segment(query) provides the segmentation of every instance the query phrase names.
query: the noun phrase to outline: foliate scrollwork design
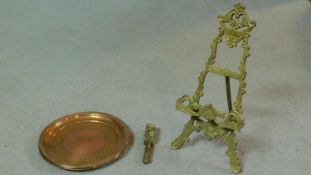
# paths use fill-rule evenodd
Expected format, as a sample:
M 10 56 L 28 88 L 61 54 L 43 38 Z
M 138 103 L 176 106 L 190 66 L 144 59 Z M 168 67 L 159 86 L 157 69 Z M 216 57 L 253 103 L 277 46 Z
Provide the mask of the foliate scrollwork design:
M 177 100 L 176 106 L 177 110 L 181 111 L 191 116 L 199 116 L 206 119 L 207 120 L 214 121 L 219 127 L 238 131 L 244 126 L 244 118 L 236 111 L 231 111 L 227 113 L 222 113 L 216 110 L 216 109 L 212 104 L 206 105 L 204 106 L 197 103 L 189 96 L 186 95 Z M 188 102 L 188 105 L 183 104 Z
M 226 154 L 229 158 L 232 171 L 235 173 L 241 172 L 241 167 L 239 158 L 237 155 L 237 142 L 235 133 L 241 130 L 244 126 L 244 119 L 242 115 L 243 111 L 242 100 L 243 95 L 246 93 L 246 63 L 247 59 L 250 55 L 250 49 L 248 42 L 252 29 L 256 26 L 256 22 L 249 19 L 244 6 L 240 4 L 236 4 L 234 9 L 230 11 L 224 16 L 219 16 L 218 19 L 220 24 L 219 33 L 213 41 L 211 45 L 211 53 L 209 58 L 205 65 L 205 69 L 200 74 L 198 78 L 198 86 L 193 96 L 185 95 L 178 99 L 176 103 L 176 109 L 185 113 L 186 114 L 191 116 L 191 118 L 186 124 L 181 134 L 172 142 L 171 146 L 174 150 L 180 148 L 189 141 L 189 137 L 194 131 L 197 132 L 203 130 L 208 140 L 211 140 L 215 138 L 222 138 L 228 147 Z M 211 104 L 204 105 L 200 104 L 200 99 L 204 94 L 204 84 L 208 73 L 212 73 L 217 75 L 224 76 L 227 78 L 231 78 L 239 81 L 239 87 L 233 108 L 229 106 L 229 112 L 220 112 Z M 222 41 L 224 37 L 229 48 L 236 47 L 240 42 L 243 50 L 243 54 L 238 73 L 230 70 L 214 66 L 216 60 L 218 46 Z M 230 99 L 230 105 L 231 103 L 231 97 Z
M 248 15 L 245 10 L 245 7 L 239 3 L 235 5 L 235 8 L 223 16 L 218 16 L 218 20 L 219 20 L 221 26 L 220 27 L 223 32 L 224 32 L 226 40 L 227 40 L 227 45 L 232 48 L 232 47 L 236 47 L 239 42 L 243 39 L 244 35 L 248 34 L 256 25 L 256 22 L 249 19 Z

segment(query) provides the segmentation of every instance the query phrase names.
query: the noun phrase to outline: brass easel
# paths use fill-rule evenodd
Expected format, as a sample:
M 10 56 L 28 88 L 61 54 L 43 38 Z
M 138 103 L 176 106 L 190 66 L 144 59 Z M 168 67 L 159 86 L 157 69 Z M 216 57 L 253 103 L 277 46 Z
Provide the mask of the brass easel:
M 172 142 L 171 147 L 174 149 L 178 149 L 186 143 L 188 142 L 190 134 L 195 131 L 198 132 L 203 130 L 208 140 L 211 140 L 217 137 L 223 139 L 225 144 L 228 146 L 228 150 L 226 154 L 229 158 L 232 171 L 235 173 L 241 172 L 241 167 L 239 158 L 236 151 L 237 149 L 236 133 L 244 126 L 244 119 L 242 116 L 242 97 L 245 93 L 246 80 L 246 61 L 250 54 L 250 48 L 248 44 L 248 39 L 252 30 L 256 25 L 255 21 L 251 21 L 245 11 L 245 7 L 240 4 L 236 4 L 234 9 L 227 13 L 226 15 L 217 17 L 220 24 L 219 33 L 211 45 L 211 54 L 204 70 L 200 74 L 198 78 L 199 83 L 197 89 L 193 97 L 186 95 L 177 100 L 176 105 L 177 110 L 179 110 L 191 116 L 190 120 L 186 124 L 181 134 Z M 205 80 L 208 73 L 211 73 L 225 77 L 227 100 L 229 112 L 220 112 L 212 104 L 204 105 L 200 105 L 200 99 L 203 95 L 204 85 Z M 240 63 L 239 72 L 235 72 L 230 70 L 214 66 L 218 45 L 224 38 L 229 48 L 236 47 L 241 41 L 241 45 L 244 50 L 241 62 Z M 230 83 L 230 79 L 239 80 L 239 88 L 238 93 L 233 106 L 232 104 Z

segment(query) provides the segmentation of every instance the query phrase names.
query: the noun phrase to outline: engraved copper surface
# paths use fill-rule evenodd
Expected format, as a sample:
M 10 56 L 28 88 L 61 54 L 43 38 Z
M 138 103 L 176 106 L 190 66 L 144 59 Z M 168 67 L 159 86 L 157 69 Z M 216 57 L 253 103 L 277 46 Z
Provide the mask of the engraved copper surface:
M 51 163 L 67 170 L 88 170 L 100 167 L 110 163 L 120 157 L 121 154 L 131 145 L 133 138 L 132 133 L 123 121 L 109 114 L 97 112 L 82 112 L 65 116 L 53 122 L 46 127 L 41 134 L 39 141 L 39 149 L 43 157 Z

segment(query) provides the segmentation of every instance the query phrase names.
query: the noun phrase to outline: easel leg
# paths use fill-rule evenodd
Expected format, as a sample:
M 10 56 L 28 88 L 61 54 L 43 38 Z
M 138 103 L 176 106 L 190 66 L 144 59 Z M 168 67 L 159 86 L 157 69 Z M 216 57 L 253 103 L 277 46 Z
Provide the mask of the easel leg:
M 236 135 L 233 133 L 228 133 L 228 134 L 224 136 L 224 140 L 228 147 L 226 154 L 229 158 L 232 171 L 235 173 L 240 173 L 241 171 L 241 166 L 239 158 L 237 154 L 237 146 Z
M 195 121 L 195 119 L 191 118 L 193 119 L 191 119 L 186 123 L 184 128 L 182 132 L 171 144 L 171 148 L 174 149 L 178 149 L 182 147 L 183 145 L 189 141 L 189 137 L 192 132 L 197 131 L 197 132 L 200 131 L 199 127 L 194 125 Z

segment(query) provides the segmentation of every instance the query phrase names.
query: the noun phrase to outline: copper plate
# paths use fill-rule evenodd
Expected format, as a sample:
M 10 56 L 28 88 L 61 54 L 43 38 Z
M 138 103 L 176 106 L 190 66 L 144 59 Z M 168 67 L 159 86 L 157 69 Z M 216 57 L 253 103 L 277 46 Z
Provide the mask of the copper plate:
M 39 141 L 39 149 L 42 156 L 51 163 L 67 170 L 91 170 L 108 164 L 120 157 L 120 155 L 132 144 L 133 137 L 131 132 L 124 122 L 119 119 L 118 118 L 106 113 L 96 112 L 83 112 L 79 113 L 76 113 L 65 116 L 49 124 L 41 133 Z

